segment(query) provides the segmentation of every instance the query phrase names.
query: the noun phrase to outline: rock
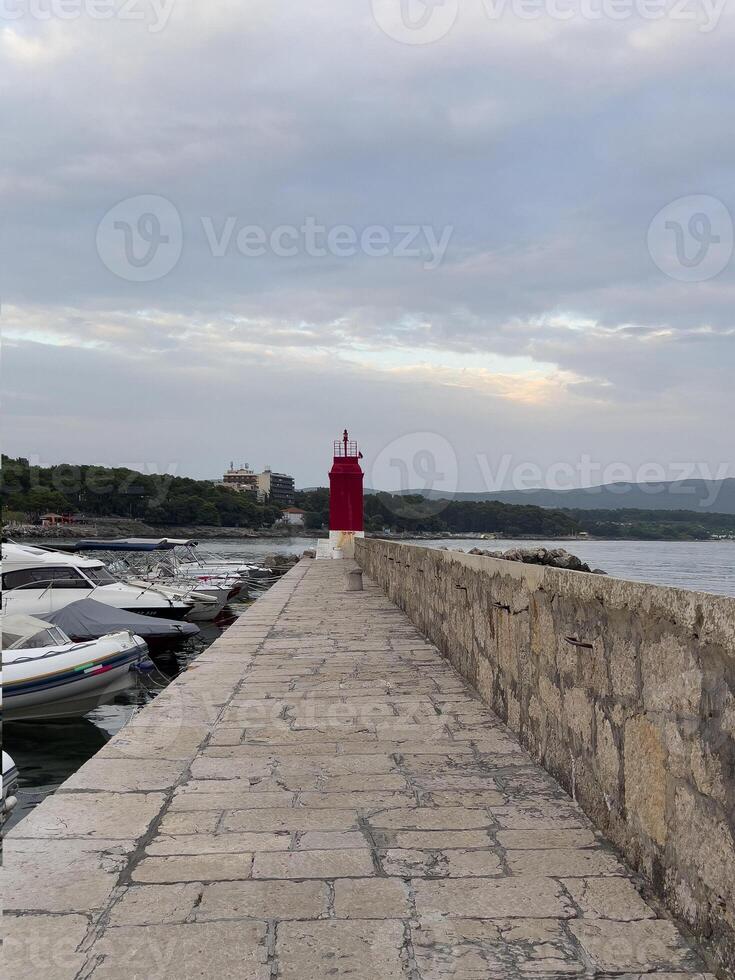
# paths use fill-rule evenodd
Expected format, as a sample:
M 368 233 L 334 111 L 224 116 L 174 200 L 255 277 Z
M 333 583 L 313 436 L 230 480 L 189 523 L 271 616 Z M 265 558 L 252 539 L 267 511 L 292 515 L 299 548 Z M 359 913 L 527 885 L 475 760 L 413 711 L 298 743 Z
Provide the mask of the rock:
M 504 552 L 484 550 L 476 547 L 467 552 L 472 555 L 496 558 L 508 561 L 516 561 L 531 564 L 549 566 L 564 569 L 603 575 L 607 573 L 600 569 L 593 569 L 577 556 L 568 552 L 563 548 L 548 549 L 544 547 L 532 548 L 512 548 Z
M 298 555 L 294 554 L 269 554 L 263 557 L 263 565 L 268 573 L 272 572 L 276 574 L 281 574 L 288 570 L 292 567 L 300 560 Z

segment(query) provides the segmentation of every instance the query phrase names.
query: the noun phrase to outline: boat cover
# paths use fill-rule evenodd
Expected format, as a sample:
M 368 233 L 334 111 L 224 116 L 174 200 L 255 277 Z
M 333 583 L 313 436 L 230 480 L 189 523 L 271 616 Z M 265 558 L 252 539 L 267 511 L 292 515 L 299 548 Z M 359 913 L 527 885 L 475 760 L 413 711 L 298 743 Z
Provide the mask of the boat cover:
M 141 552 L 158 551 L 167 551 L 182 546 L 195 546 L 198 542 L 187 539 L 119 538 L 117 539 L 83 539 L 74 543 L 62 543 L 55 546 L 56 549 L 64 551 L 137 551 Z
M 79 641 L 98 638 L 109 633 L 127 630 L 142 637 L 147 641 L 184 638 L 194 636 L 200 632 L 199 627 L 192 623 L 175 621 L 157 617 L 141 615 L 90 599 L 80 599 L 55 612 L 43 615 L 46 620 L 58 626 L 73 639 Z

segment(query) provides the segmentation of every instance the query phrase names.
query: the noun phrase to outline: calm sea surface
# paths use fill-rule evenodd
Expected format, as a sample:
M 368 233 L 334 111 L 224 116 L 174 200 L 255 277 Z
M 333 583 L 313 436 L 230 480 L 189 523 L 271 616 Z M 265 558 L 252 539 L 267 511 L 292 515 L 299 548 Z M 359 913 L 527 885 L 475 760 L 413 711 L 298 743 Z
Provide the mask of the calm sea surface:
M 612 576 L 656 584 L 735 596 L 735 541 L 704 542 L 626 541 L 544 540 L 487 539 L 467 538 L 420 540 L 406 542 L 428 547 L 467 551 L 475 547 L 493 551 L 532 547 L 563 548 L 579 557 L 593 568 L 600 568 Z
M 135 711 L 148 702 L 223 632 L 247 606 L 247 602 L 234 602 L 228 614 L 214 624 L 202 624 L 199 636 L 156 653 L 154 672 L 138 681 L 138 687 L 120 695 L 116 703 L 99 708 L 80 719 L 49 722 L 3 723 L 4 746 L 19 767 L 21 782 L 18 804 L 9 825 L 16 823 L 102 747 L 127 721 Z M 564 547 L 591 565 L 617 577 L 735 596 L 735 542 L 630 542 L 608 541 L 491 540 L 468 538 L 409 541 L 422 546 L 467 551 L 474 547 L 492 550 L 506 550 L 513 547 Z M 296 538 L 292 539 L 226 539 L 203 543 L 204 551 L 261 564 L 270 553 L 298 554 L 317 545 L 315 540 Z

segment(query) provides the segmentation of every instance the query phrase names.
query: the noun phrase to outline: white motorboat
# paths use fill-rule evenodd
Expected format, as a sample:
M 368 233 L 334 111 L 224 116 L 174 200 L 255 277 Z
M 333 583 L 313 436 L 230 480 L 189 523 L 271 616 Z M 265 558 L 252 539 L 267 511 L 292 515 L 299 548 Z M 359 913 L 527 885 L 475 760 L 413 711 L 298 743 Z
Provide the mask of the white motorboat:
M 125 579 L 128 584 L 144 588 L 153 587 L 157 591 L 173 599 L 183 600 L 192 604 L 186 618 L 194 622 L 209 621 L 214 620 L 221 612 L 229 599 L 229 589 L 220 587 L 205 585 L 201 587 L 193 581 L 178 583 L 174 580 L 162 582 L 158 580 L 150 581 L 143 578 L 130 577 Z
M 241 576 L 223 572 L 209 571 L 199 566 L 176 565 L 175 575 L 182 580 L 186 581 L 198 591 L 212 589 L 226 589 L 228 599 L 232 599 L 239 594 L 246 585 L 245 581 Z
M 9 614 L 24 614 L 42 617 L 46 614 L 53 613 L 77 600 L 90 598 L 114 607 L 139 614 L 175 620 L 184 618 L 193 605 L 182 598 L 174 598 L 164 595 L 150 583 L 143 587 L 129 585 L 116 579 L 99 559 L 42 548 L 11 543 L 2 545 L 2 560 L 3 611 Z
M 117 539 L 88 539 L 58 547 L 65 552 L 98 553 L 110 572 L 125 582 L 145 588 L 153 588 L 172 598 L 179 598 L 194 604 L 186 618 L 195 621 L 213 620 L 222 610 L 227 601 L 240 593 L 244 585 L 242 578 L 234 574 L 215 575 L 204 573 L 198 563 L 192 573 L 187 570 L 180 572 L 177 551 L 181 546 L 194 546 L 196 542 L 182 539 L 150 538 L 121 538 Z
M 5 616 L 3 623 L 3 715 L 6 720 L 17 720 L 79 716 L 111 700 L 120 692 L 136 684 L 137 669 L 146 666 L 148 659 L 147 646 L 141 637 L 126 631 L 109 634 L 88 642 L 73 643 L 59 627 L 27 615 Z
M 104 551 L 110 555 L 114 553 L 143 554 L 154 554 L 157 562 L 162 560 L 160 553 L 167 552 L 169 573 L 176 577 L 197 578 L 201 576 L 246 579 L 251 571 L 258 569 L 258 565 L 245 563 L 239 560 L 228 560 L 216 555 L 202 553 L 198 547 L 198 541 L 191 539 L 153 538 L 118 538 L 116 539 L 84 539 L 70 545 L 61 545 L 59 550 L 76 552 L 85 551 Z
M 177 571 L 188 577 L 211 576 L 224 576 L 246 580 L 251 572 L 260 566 L 253 564 L 245 563 L 241 561 L 224 559 L 220 556 L 201 552 L 196 541 L 183 539 L 166 539 L 169 545 L 175 549 Z
M 19 781 L 19 775 L 18 770 L 13 760 L 8 753 L 2 750 L 2 798 L 0 806 L 0 827 L 4 824 L 17 804 L 17 793 Z

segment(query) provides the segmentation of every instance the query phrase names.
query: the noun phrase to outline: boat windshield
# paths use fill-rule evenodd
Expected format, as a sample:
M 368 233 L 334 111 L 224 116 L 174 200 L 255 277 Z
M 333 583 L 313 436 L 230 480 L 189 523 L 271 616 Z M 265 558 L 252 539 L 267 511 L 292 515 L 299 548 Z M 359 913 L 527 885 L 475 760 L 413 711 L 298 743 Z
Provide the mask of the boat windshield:
M 118 580 L 102 565 L 97 566 L 85 567 L 82 570 L 84 575 L 97 586 L 115 584 Z
M 7 649 L 32 649 L 51 646 L 70 644 L 70 640 L 62 630 L 55 626 L 49 624 L 46 628 L 42 629 L 30 636 L 20 636 L 7 629 L 3 629 L 3 646 Z

